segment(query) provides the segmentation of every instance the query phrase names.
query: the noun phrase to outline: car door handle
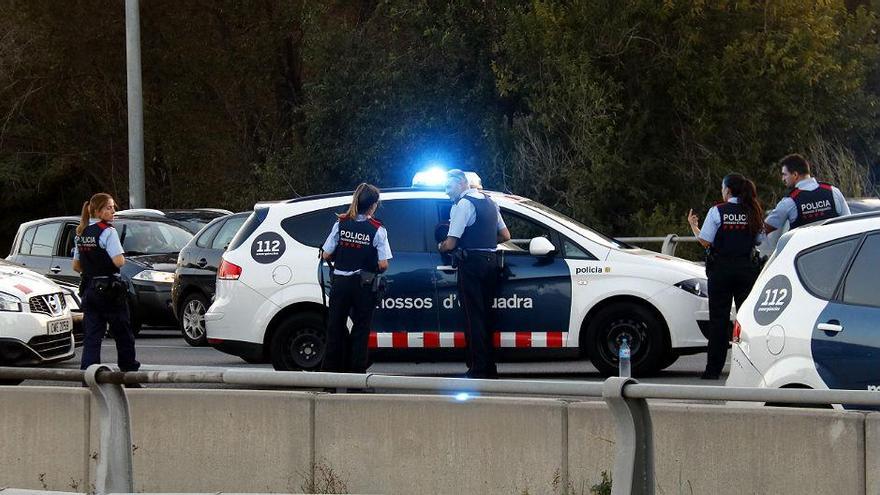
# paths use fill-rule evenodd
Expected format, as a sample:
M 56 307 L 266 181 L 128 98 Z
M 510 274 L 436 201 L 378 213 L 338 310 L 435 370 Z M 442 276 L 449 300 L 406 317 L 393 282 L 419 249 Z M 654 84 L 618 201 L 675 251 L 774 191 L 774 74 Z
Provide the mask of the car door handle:
M 835 319 L 826 323 L 820 323 L 817 325 L 817 329 L 825 332 L 829 332 L 838 333 L 843 331 L 843 326 L 838 323 Z
M 458 269 L 450 265 L 441 265 L 436 267 L 437 271 L 448 272 L 456 272 L 457 270 Z
M 203 268 L 207 265 L 207 261 L 204 257 L 197 262 L 197 266 L 201 267 L 199 268 Z
M 55 266 L 54 266 L 49 269 L 51 272 L 56 274 L 60 272 L 61 271 L 61 267 L 57 265 Z

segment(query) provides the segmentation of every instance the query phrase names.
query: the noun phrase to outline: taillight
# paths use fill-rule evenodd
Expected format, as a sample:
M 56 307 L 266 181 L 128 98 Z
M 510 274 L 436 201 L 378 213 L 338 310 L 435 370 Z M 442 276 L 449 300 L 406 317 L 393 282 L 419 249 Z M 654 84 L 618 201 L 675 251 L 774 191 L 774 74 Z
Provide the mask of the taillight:
M 741 339 L 740 337 L 741 335 L 742 328 L 740 324 L 737 319 L 734 324 L 731 341 L 734 343 L 739 343 Z
M 238 280 L 242 272 L 242 268 L 236 265 L 225 260 L 222 260 L 218 270 L 218 279 L 223 280 Z

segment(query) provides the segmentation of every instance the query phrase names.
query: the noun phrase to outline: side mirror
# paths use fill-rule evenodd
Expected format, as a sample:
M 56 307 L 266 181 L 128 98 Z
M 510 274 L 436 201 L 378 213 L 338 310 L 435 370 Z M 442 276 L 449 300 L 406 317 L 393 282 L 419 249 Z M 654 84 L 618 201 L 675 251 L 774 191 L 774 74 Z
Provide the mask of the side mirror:
M 529 253 L 533 256 L 545 256 L 552 253 L 556 250 L 555 246 L 545 237 L 535 237 L 530 240 L 529 247 Z

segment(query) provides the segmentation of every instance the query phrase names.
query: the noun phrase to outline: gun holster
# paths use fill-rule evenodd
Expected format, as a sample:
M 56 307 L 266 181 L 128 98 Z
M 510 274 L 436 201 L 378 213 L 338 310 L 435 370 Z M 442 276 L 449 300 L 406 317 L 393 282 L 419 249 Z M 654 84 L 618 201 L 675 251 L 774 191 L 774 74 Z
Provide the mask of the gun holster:
M 119 303 L 124 301 L 127 290 L 126 285 L 118 275 L 112 276 L 101 276 L 92 278 L 91 284 L 93 289 L 107 301 Z
M 457 248 L 452 251 L 449 254 L 451 261 L 451 267 L 457 268 L 461 266 L 468 257 L 468 251 L 458 248 Z
M 387 283 L 386 277 L 384 275 L 363 270 L 359 272 L 361 284 L 364 287 L 370 287 L 372 293 L 381 294 L 385 290 Z

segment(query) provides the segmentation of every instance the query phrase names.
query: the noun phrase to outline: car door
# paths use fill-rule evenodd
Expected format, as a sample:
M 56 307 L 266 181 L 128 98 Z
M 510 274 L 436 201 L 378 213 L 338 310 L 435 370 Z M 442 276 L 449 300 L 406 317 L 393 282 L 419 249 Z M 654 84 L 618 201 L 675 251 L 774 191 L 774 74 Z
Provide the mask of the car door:
M 880 233 L 875 232 L 865 236 L 856 252 L 842 281 L 837 288 L 836 295 L 822 311 L 813 326 L 812 351 L 818 372 L 829 388 L 863 390 L 880 390 L 880 319 L 880 293 L 877 289 L 877 268 L 880 264 Z
M 56 221 L 37 225 L 29 228 L 24 234 L 18 256 L 15 262 L 43 275 L 50 276 L 56 275 L 51 270 L 54 255 L 61 228 L 62 222 Z
M 571 307 L 571 283 L 570 270 L 564 259 L 560 245 L 561 239 L 558 233 L 534 218 L 502 208 L 502 216 L 511 234 L 511 240 L 498 246 L 500 270 L 498 288 L 493 307 L 493 344 L 500 348 L 559 348 L 565 346 L 565 336 L 568 330 Z M 457 276 L 454 270 L 450 270 L 445 263 L 436 272 L 438 297 L 440 305 L 440 330 L 446 332 L 463 332 L 465 321 L 458 299 Z M 555 251 L 538 257 L 529 253 L 529 246 L 532 239 L 542 237 L 553 243 Z M 448 207 L 439 203 L 440 218 L 448 218 Z
M 62 226 L 57 246 L 49 269 L 52 274 L 52 278 L 78 284 L 80 280 L 80 274 L 74 271 L 72 265 L 74 245 L 75 245 L 76 229 L 79 223 L 71 222 L 65 222 Z
M 211 246 L 217 235 L 225 223 L 225 220 L 218 220 L 217 222 L 205 228 L 190 245 L 181 251 L 179 263 L 180 267 L 178 273 L 184 287 L 197 287 L 210 298 L 214 291 L 216 271 L 219 264 L 219 257 L 223 253 L 216 254 Z

